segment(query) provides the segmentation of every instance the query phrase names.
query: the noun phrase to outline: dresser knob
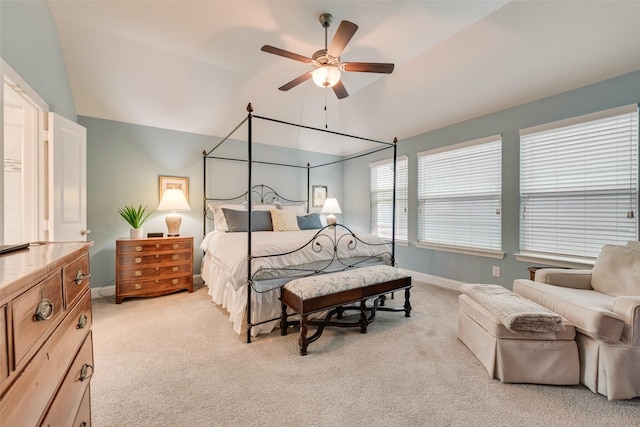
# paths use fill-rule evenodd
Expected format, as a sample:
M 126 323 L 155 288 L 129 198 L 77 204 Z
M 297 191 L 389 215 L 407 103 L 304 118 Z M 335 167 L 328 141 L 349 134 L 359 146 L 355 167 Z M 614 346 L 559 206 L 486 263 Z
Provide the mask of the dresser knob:
M 80 268 L 77 273 L 74 280 L 77 285 L 79 285 L 83 282 L 84 278 L 87 278 L 91 276 L 90 272 L 85 274 Z
M 93 366 L 85 363 L 82 367 L 81 369 L 80 378 L 79 376 L 80 381 L 84 381 L 89 379 L 92 377 L 94 370 Z
M 172 260 L 176 261 L 179 260 L 180 256 L 179 258 L 179 255 L 175 254 L 172 256 Z
M 133 249 L 138 252 L 142 251 L 143 247 L 142 249 L 142 246 L 137 246 Z
M 134 286 L 136 290 L 138 290 L 142 288 L 142 285 L 140 283 L 136 283 Z
M 174 266 L 172 269 L 173 272 L 175 272 L 179 271 L 179 267 L 178 266 Z
M 43 298 L 38 304 L 35 316 L 35 320 L 48 320 L 53 315 L 54 309 L 53 303 L 47 298 Z
M 134 261 L 137 265 L 138 264 L 142 262 L 142 258 L 138 257 L 134 259 Z
M 160 248 L 160 244 L 156 244 L 155 246 L 156 248 Z
M 160 256 L 161 255 L 157 254 L 155 256 L 156 259 L 160 258 Z
M 172 248 L 175 250 L 179 249 L 180 245 L 179 247 L 179 244 L 174 244 L 173 243 Z
M 88 320 L 87 316 L 84 313 L 80 315 L 78 323 L 76 326 L 76 329 L 81 329 L 85 328 L 86 325 Z
M 173 279 L 171 283 L 174 285 L 177 285 L 179 283 L 179 279 Z
M 142 271 L 137 270 L 137 271 L 134 272 L 134 274 L 137 278 L 138 277 L 142 276 Z

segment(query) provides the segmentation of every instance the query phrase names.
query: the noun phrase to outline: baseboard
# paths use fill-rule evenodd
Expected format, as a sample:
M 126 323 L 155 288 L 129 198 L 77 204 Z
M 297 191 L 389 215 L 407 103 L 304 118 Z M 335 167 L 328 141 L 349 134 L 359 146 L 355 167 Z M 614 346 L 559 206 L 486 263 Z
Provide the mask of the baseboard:
M 466 282 L 457 281 L 441 277 L 413 271 L 405 269 L 404 270 L 411 275 L 412 279 L 425 282 L 441 287 L 453 290 L 460 291 L 461 286 Z
M 406 269 L 402 269 L 410 274 L 413 279 L 449 289 L 459 291 L 461 286 L 465 282 L 461 282 L 441 277 L 413 271 Z M 115 294 L 115 285 L 108 285 L 97 288 L 91 288 L 91 299 L 114 296 Z M 200 283 L 202 279 L 199 274 L 194 275 L 194 283 Z
M 111 297 L 115 295 L 115 285 L 105 285 L 107 286 L 91 288 L 91 298 L 93 299 L 107 297 Z M 197 274 L 193 276 L 193 280 L 194 284 L 198 284 L 202 282 L 201 275 Z

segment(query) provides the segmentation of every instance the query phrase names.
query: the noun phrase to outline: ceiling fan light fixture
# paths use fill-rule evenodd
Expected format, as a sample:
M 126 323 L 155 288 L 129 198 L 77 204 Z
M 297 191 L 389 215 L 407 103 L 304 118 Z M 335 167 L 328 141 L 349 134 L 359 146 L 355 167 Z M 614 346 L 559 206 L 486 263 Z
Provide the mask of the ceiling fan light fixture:
M 327 88 L 332 87 L 340 81 L 341 74 L 339 68 L 335 66 L 327 65 L 323 65 L 316 68 L 312 73 L 312 78 L 315 84 L 320 87 Z

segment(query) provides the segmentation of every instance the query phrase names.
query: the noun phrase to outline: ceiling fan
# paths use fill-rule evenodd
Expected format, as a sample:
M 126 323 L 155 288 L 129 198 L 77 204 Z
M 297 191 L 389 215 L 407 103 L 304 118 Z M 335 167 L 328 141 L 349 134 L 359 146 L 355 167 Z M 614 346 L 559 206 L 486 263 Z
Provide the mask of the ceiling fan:
M 325 48 L 315 52 L 311 58 L 268 45 L 264 45 L 260 50 L 313 65 L 314 69 L 300 76 L 280 87 L 279 90 L 287 91 L 311 78 L 318 86 L 327 88 L 331 87 L 339 100 L 349 95 L 340 79 L 341 71 L 350 72 L 363 72 L 391 74 L 394 68 L 394 63 L 340 62 L 340 55 L 359 27 L 348 21 L 342 20 L 332 40 L 327 46 L 327 31 L 332 21 L 332 14 L 324 13 L 318 18 L 325 31 Z

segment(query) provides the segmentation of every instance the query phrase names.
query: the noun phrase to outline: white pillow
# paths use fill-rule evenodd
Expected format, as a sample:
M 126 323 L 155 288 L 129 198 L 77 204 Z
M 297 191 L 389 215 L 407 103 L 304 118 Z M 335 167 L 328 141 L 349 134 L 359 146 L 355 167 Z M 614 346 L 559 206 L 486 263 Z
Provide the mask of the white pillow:
M 286 203 L 279 202 L 275 202 L 276 209 L 277 208 L 283 210 L 293 211 L 297 213 L 298 214 L 305 214 L 307 213 L 306 206 L 306 202 Z
M 275 209 L 270 210 L 272 222 L 274 232 L 291 231 L 298 231 L 300 230 L 298 225 L 296 212 L 287 210 Z

